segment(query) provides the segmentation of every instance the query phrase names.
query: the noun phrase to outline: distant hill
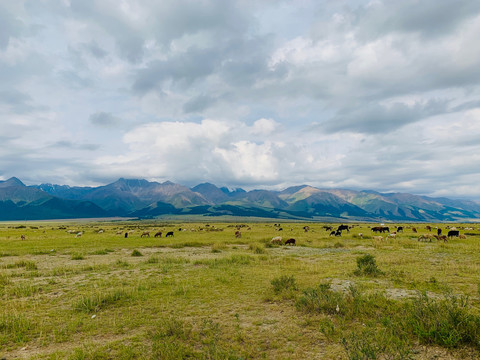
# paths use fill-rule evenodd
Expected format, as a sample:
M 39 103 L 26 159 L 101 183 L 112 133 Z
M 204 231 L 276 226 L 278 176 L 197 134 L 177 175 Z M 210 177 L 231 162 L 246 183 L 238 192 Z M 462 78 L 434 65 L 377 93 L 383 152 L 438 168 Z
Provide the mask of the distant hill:
M 38 188 L 25 186 L 21 181 L 16 178 L 12 178 L 5 181 L 0 181 L 0 220 L 36 220 L 51 219 L 74 218 L 87 218 L 111 216 L 108 212 L 91 202 L 63 199 L 52 195 Z
M 67 185 L 46 184 L 27 186 L 15 177 L 0 182 L 0 220 L 25 220 L 122 216 L 145 218 L 154 218 L 169 215 L 182 216 L 200 215 L 207 217 L 229 216 L 282 219 L 337 221 L 395 221 L 399 222 L 468 221 L 480 220 L 480 204 L 472 201 L 443 198 L 433 198 L 403 193 L 381 193 L 370 190 L 358 191 L 343 189 L 322 189 L 306 185 L 293 186 L 281 191 L 257 190 L 246 191 L 240 188 L 232 190 L 209 183 L 203 183 L 191 188 L 168 181 L 163 183 L 153 182 L 142 179 L 120 179 L 110 184 L 96 187 L 71 187 Z

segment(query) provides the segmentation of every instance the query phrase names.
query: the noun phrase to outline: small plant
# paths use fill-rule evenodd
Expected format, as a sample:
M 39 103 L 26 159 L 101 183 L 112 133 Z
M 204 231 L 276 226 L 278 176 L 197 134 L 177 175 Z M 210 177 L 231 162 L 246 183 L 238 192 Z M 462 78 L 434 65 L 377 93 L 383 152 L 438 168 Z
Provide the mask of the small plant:
M 159 258 L 154 256 L 150 257 L 146 262 L 148 264 L 155 264 L 159 263 Z
M 281 277 L 273 279 L 271 282 L 275 294 L 278 294 L 284 291 L 297 290 L 297 287 L 295 279 L 293 275 L 292 276 L 282 275 Z
M 357 258 L 357 268 L 354 272 L 355 275 L 359 276 L 363 275 L 368 276 L 376 276 L 381 275 L 384 273 L 377 266 L 376 262 L 375 257 L 369 254 L 367 254 Z
M 334 314 L 343 314 L 346 307 L 346 300 L 343 294 L 332 290 L 329 284 L 324 283 L 319 285 L 318 289 L 306 289 L 297 303 L 297 308 L 302 309 L 308 312 Z
M 74 310 L 80 312 L 84 312 L 89 313 L 96 312 L 100 310 L 116 303 L 122 300 L 127 300 L 132 298 L 132 294 L 131 294 L 124 290 L 120 289 L 112 292 L 104 293 L 97 293 L 89 296 L 87 295 L 81 297 L 74 305 Z
M 249 245 L 249 250 L 250 250 L 257 254 L 264 254 L 265 252 L 265 247 L 261 244 L 257 243 L 253 243 Z
M 339 242 L 337 242 L 334 244 L 334 248 L 343 248 L 344 246 L 344 244 Z
M 226 245 L 223 243 L 214 243 L 212 246 L 212 253 L 219 253 L 226 248 Z
M 131 256 L 136 257 L 140 257 L 144 255 L 139 251 L 135 249 L 134 251 L 133 249 Z
M 0 286 L 4 286 L 10 284 L 11 282 L 10 278 L 5 274 L 0 274 Z
M 21 268 L 23 267 L 27 270 L 36 270 L 38 269 L 37 266 L 34 262 L 30 261 L 21 260 L 11 264 L 9 264 L 5 267 L 8 268 Z
M 73 253 L 71 259 L 74 260 L 84 260 L 84 256 L 82 254 L 76 253 L 74 255 Z

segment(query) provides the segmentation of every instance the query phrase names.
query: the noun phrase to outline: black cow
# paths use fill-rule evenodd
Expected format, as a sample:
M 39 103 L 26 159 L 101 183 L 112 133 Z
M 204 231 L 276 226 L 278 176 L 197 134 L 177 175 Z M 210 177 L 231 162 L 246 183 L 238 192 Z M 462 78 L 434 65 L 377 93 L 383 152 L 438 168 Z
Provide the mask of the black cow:
M 439 228 L 437 230 L 437 234 L 439 237 L 442 233 L 442 230 L 443 229 Z
M 459 231 L 457 230 L 449 230 L 447 236 L 450 237 L 455 237 L 453 236 L 459 237 Z
M 293 238 L 291 238 L 285 241 L 285 245 L 296 245 L 296 240 Z
M 334 236 L 336 232 L 335 231 L 331 231 L 329 236 Z
M 337 229 L 337 233 L 339 231 L 347 230 L 347 232 L 349 232 L 349 228 L 348 225 L 342 225 L 344 224 L 340 225 Z
M 335 232 L 335 235 L 336 237 L 341 236 L 342 232 L 338 230 Z
M 172 231 L 170 231 L 166 233 L 166 237 L 174 237 L 174 232 Z
M 397 229 L 397 233 L 402 232 L 403 232 L 404 228 L 403 230 L 403 226 L 399 226 Z

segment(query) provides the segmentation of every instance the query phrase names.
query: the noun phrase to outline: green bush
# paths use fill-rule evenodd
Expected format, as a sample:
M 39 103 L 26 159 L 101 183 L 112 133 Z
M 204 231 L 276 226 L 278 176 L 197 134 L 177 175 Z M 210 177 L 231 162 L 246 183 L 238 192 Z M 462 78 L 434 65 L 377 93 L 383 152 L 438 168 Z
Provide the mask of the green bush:
M 346 301 L 345 296 L 341 293 L 333 291 L 330 287 L 330 284 L 320 284 L 316 290 L 311 288 L 304 290 L 303 294 L 297 302 L 297 308 L 302 309 L 308 312 L 323 313 L 333 314 L 344 313 Z
M 131 256 L 136 257 L 140 257 L 144 255 L 139 251 L 135 249 L 134 251 L 133 249 Z
M 366 254 L 357 258 L 357 268 L 354 273 L 355 275 L 359 276 L 363 275 L 368 276 L 376 276 L 381 275 L 384 273 L 377 266 L 375 258 L 371 255 L 370 254 Z
M 293 275 L 292 276 L 282 275 L 281 277 L 273 279 L 271 282 L 275 294 L 279 294 L 283 291 L 297 290 L 297 287 L 295 279 Z
M 461 344 L 469 344 L 480 348 L 480 316 L 471 314 L 468 310 L 469 308 L 467 297 L 446 296 L 443 300 L 435 300 L 424 294 L 407 304 L 406 311 L 407 316 L 405 320 L 406 327 L 423 343 L 432 343 L 451 348 L 459 346 Z

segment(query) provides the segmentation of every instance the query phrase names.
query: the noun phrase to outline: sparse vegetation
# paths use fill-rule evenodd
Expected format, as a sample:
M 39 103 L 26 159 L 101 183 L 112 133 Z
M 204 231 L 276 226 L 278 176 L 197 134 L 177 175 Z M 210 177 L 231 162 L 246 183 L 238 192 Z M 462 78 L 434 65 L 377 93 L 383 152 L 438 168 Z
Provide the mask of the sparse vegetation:
M 46 226 L 36 223 L 17 229 L 17 225 L 0 227 L 0 357 L 43 359 L 176 359 L 187 358 L 220 359 L 302 359 L 315 357 L 329 359 L 373 359 L 480 358 L 480 285 L 478 281 L 478 265 L 480 261 L 480 230 L 469 230 L 468 239 L 452 239 L 447 243 L 417 241 L 419 234 L 428 233 L 422 224 L 414 234 L 408 224 L 395 239 L 373 240 L 370 224 L 358 224 L 340 237 L 331 237 L 321 224 L 312 223 L 308 232 L 303 231 L 304 223 L 283 224 L 285 236 L 297 239 L 297 246 L 288 247 L 270 244 L 270 239 L 279 235 L 272 223 L 252 223 L 242 227 L 242 238 L 234 238 L 234 230 L 239 224 L 184 224 L 149 221 L 140 222 L 130 221 L 110 223 L 58 223 Z M 143 231 L 175 231 L 175 238 L 139 237 Z M 84 232 L 81 239 L 73 238 L 77 232 Z M 28 241 L 18 240 L 23 233 Z M 130 231 L 128 239 L 122 235 Z

